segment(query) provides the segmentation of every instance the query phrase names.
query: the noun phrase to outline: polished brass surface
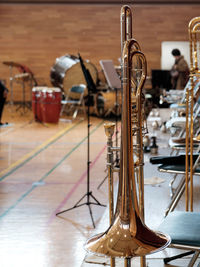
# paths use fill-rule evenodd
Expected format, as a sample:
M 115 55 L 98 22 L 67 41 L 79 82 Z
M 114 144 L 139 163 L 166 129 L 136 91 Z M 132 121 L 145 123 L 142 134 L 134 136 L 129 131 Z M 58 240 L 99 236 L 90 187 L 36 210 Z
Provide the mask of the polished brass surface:
M 113 219 L 114 213 L 114 202 L 113 197 L 114 199 L 113 179 L 113 170 L 112 172 L 113 164 L 113 152 L 111 149 L 113 144 L 112 141 L 112 137 L 114 133 L 115 123 L 107 123 L 105 124 L 104 125 L 105 131 L 107 138 L 107 162 L 108 180 L 109 199 L 109 223 L 111 224 Z
M 113 153 L 112 148 L 113 144 L 112 141 L 112 137 L 114 133 L 115 123 L 109 122 L 111 123 L 108 123 L 104 124 L 105 131 L 107 138 L 107 159 L 108 185 L 109 204 L 109 223 L 111 226 L 114 216 L 114 192 L 113 173 Z M 110 262 L 111 267 L 115 267 L 115 258 L 111 257 Z
M 126 5 L 122 6 L 120 16 L 121 34 L 121 54 L 123 53 L 124 43 L 127 39 L 128 40 L 132 38 L 132 12 L 130 7 Z
M 141 105 L 142 101 L 142 90 L 146 77 L 146 59 L 143 53 L 134 49 L 135 45 L 135 40 L 124 40 L 124 47 L 122 56 L 123 76 L 122 74 L 123 97 L 122 106 L 121 139 L 120 162 L 119 189 L 117 202 L 117 206 L 114 218 L 109 228 L 104 232 L 93 237 L 88 240 L 85 246 L 86 250 L 97 255 L 104 255 L 112 257 L 125 257 L 124 266 L 130 266 L 130 258 L 137 256 L 142 256 L 161 250 L 168 246 L 170 242 L 170 238 L 164 234 L 152 231 L 145 225 L 141 217 L 138 205 L 136 189 L 135 173 L 134 168 L 135 165 L 140 165 L 140 162 L 134 162 L 133 151 L 133 144 L 132 113 L 133 109 L 138 116 L 134 116 L 138 126 L 136 126 L 138 138 L 142 139 L 142 129 L 141 125 L 142 117 Z M 139 61 L 142 67 L 140 77 L 137 82 L 137 88 L 135 88 L 135 104 L 132 103 L 132 69 L 135 58 Z M 141 146 L 142 142 L 141 140 L 138 146 Z M 140 159 L 143 165 L 143 160 Z
M 125 42 L 123 57 L 123 101 L 122 124 L 121 130 L 122 142 L 120 161 L 120 168 L 121 192 L 121 199 L 118 199 L 120 206 L 119 214 L 116 215 L 112 224 L 105 233 L 100 234 L 88 240 L 86 247 L 87 250 L 98 255 L 105 255 L 115 257 L 122 257 L 129 258 L 137 256 L 141 256 L 158 251 L 166 247 L 171 239 L 163 234 L 151 231 L 142 221 L 140 217 L 137 199 L 134 170 L 132 137 L 131 116 L 131 69 L 132 57 L 139 56 L 143 63 L 143 74 L 142 74 L 139 86 L 138 95 L 145 81 L 146 67 L 146 62 L 145 57 L 141 52 L 137 51 L 130 53 L 131 50 L 132 40 Z
M 190 50 L 190 87 L 186 91 L 186 158 L 185 162 L 186 170 L 186 188 L 185 190 L 186 194 L 185 203 L 186 207 L 186 211 L 193 211 L 193 174 L 194 170 L 193 163 L 193 142 L 194 138 L 193 127 L 193 119 L 194 97 L 194 87 L 195 83 L 194 80 L 195 76 L 200 76 L 199 64 L 199 60 L 200 52 L 197 45 L 200 39 L 200 17 L 194 17 L 189 23 L 188 30 L 189 34 Z M 187 156 L 190 154 L 190 157 Z

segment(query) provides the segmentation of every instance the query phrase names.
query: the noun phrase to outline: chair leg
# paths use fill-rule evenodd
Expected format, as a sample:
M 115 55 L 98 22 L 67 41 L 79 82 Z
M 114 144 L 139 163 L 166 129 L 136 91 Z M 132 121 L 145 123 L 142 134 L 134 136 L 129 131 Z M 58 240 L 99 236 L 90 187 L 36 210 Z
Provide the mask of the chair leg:
M 75 119 L 78 113 L 78 108 L 76 108 L 73 114 L 72 118 Z
M 169 212 L 173 211 L 175 208 L 177 204 L 184 192 L 185 188 L 185 177 L 184 175 L 181 179 L 181 180 L 171 200 L 165 212 L 165 216 L 167 216 Z
M 199 251 L 196 251 L 190 261 L 188 267 L 193 267 L 200 253 Z M 199 264 L 198 265 L 199 267 Z
M 170 197 L 172 198 L 174 193 L 173 192 L 173 183 L 174 183 L 176 178 L 178 174 L 175 174 L 172 179 L 171 179 L 169 184 L 170 192 Z
M 188 252 L 183 253 L 170 257 L 168 257 L 164 258 L 164 263 L 167 264 L 171 261 L 184 257 L 195 253 L 194 251 L 190 251 Z
M 60 115 L 61 116 L 63 114 L 66 104 L 62 104 Z
M 83 103 L 83 112 L 86 119 L 87 115 L 87 114 L 85 105 Z

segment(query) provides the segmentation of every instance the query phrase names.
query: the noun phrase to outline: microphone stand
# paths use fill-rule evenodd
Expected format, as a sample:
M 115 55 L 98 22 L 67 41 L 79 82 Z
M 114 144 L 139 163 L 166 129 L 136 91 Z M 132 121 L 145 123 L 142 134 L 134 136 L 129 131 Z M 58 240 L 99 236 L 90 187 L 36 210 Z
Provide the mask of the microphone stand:
M 80 62 L 87 84 L 88 90 L 88 94 L 87 113 L 87 190 L 85 194 L 78 200 L 74 206 L 70 208 L 63 211 L 57 213 L 56 215 L 62 214 L 63 213 L 77 208 L 82 206 L 87 205 L 89 209 L 89 211 L 91 218 L 93 226 L 95 229 L 95 224 L 92 212 L 90 205 L 96 205 L 105 207 L 106 205 L 101 204 L 94 196 L 91 190 L 90 189 L 90 163 L 91 165 L 90 156 L 90 126 L 91 128 L 90 119 L 90 104 L 92 95 L 91 94 L 92 89 L 91 84 L 91 80 L 92 78 L 89 72 L 89 70 L 85 67 L 81 57 L 79 56 Z M 80 202 L 85 198 L 86 198 L 86 202 L 82 203 Z M 93 201 L 89 200 L 92 198 Z M 92 79 L 93 85 L 94 83 Z

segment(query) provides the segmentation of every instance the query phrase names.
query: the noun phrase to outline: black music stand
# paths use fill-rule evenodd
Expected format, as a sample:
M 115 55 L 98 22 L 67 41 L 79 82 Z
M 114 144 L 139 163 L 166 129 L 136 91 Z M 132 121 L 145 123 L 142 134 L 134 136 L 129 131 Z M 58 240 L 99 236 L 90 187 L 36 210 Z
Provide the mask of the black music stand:
M 88 98 L 86 103 L 87 107 L 87 123 L 88 121 L 87 128 L 88 132 L 87 133 L 87 191 L 73 207 L 57 213 L 56 215 L 63 213 L 82 206 L 87 205 L 89 209 L 90 214 L 93 226 L 95 229 L 95 225 L 90 205 L 96 205 L 103 206 L 105 207 L 106 205 L 101 204 L 94 196 L 90 190 L 90 162 L 91 164 L 90 157 L 90 125 L 91 127 L 90 120 L 90 106 L 94 106 L 94 102 L 92 94 L 96 92 L 96 87 L 89 71 L 85 66 L 81 57 L 80 54 L 78 54 L 82 70 L 87 84 L 88 92 Z M 81 202 L 86 196 L 86 202 L 82 203 Z M 89 199 L 92 198 L 94 202 L 93 202 Z

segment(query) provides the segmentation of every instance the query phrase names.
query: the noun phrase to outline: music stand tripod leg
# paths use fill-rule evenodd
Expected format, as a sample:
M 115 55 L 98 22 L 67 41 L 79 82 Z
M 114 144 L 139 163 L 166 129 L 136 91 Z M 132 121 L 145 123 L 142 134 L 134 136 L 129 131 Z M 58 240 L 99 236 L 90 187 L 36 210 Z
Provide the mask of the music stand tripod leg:
M 89 105 L 88 103 L 87 117 L 88 121 L 87 126 L 88 131 L 87 136 L 87 191 L 77 202 L 74 206 L 70 208 L 63 211 L 57 213 L 56 215 L 62 214 L 63 213 L 77 208 L 82 206 L 87 205 L 89 209 L 89 211 L 91 218 L 93 226 L 95 229 L 94 217 L 93 219 L 92 211 L 90 205 L 94 204 L 92 205 L 106 206 L 102 204 L 93 196 L 92 191 L 90 191 L 90 154 L 90 128 L 91 124 L 90 123 Z M 80 203 L 86 196 L 86 202 L 85 202 L 81 204 Z M 90 201 L 90 197 L 92 197 L 95 202 L 95 203 Z

